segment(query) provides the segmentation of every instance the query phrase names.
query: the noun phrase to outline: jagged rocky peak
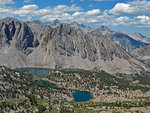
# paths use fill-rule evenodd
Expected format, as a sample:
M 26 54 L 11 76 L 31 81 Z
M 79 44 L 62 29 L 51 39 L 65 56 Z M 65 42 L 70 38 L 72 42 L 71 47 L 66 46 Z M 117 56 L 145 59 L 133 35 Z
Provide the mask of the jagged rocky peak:
M 80 24 L 75 21 L 74 21 L 70 24 L 73 25 L 78 25 Z
M 52 26 L 50 27 L 54 28 L 58 26 L 62 23 L 60 20 L 56 19 L 56 20 L 49 22 L 51 23 L 47 23 L 45 24 Z
M 85 25 L 77 23 L 78 22 L 74 21 L 71 23 L 70 22 L 70 26 L 73 27 L 77 27 L 82 26 L 87 27 Z
M 107 30 L 107 31 L 111 31 L 111 32 L 113 31 L 106 26 L 102 25 L 97 29 L 104 31 Z
M 94 29 L 90 32 L 90 34 L 98 36 L 103 35 L 109 34 L 113 32 L 112 30 L 107 27 L 103 25 L 98 28 Z
M 13 21 L 16 25 L 22 22 L 24 21 L 22 21 L 12 17 L 6 17 L 8 18 L 0 19 L 0 22 L 5 22 L 3 23 L 9 24 Z
M 1 36 L 0 34 L 0 36 L 4 47 L 4 42 L 7 42 L 5 43 L 10 44 L 10 40 L 15 46 L 15 47 L 19 49 L 20 50 L 25 50 L 29 47 L 33 47 L 33 43 L 34 37 L 31 30 L 30 29 L 26 23 L 18 20 L 16 19 L 10 18 L 6 18 L 6 21 L 4 18 L 3 21 L 2 20 L 0 25 L 2 26 L 0 28 L 2 28 L 0 31 Z M 10 22 L 7 21 L 10 20 Z M 3 40 L 4 38 L 5 40 L 5 41 Z
M 65 34 L 69 35 L 73 32 L 71 31 L 76 31 L 74 29 L 65 24 L 61 24 L 56 28 L 53 30 L 56 31 L 60 33 L 65 33 Z M 62 31 L 63 31 L 64 32 L 62 32 Z
M 54 24 L 61 23 L 61 21 L 57 19 L 56 18 L 53 22 Z
M 49 32 L 46 33 L 42 39 L 43 39 L 43 41 L 41 45 L 44 46 L 44 45 L 48 45 L 48 43 L 50 40 L 54 40 L 53 39 L 58 41 L 63 39 L 67 39 L 66 41 L 66 42 L 63 43 L 69 43 L 67 41 L 69 39 L 68 37 L 72 38 L 72 37 L 76 36 L 78 32 L 74 29 L 65 24 L 60 24 L 58 27 L 54 28 Z

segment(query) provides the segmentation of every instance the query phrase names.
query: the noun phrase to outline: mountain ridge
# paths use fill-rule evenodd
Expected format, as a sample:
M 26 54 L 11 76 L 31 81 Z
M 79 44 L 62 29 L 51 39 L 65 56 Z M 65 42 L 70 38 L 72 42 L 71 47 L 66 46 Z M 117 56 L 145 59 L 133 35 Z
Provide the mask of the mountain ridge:
M 109 73 L 140 73 L 143 69 L 148 70 L 150 69 L 147 66 L 141 62 L 133 58 L 118 45 L 114 42 L 102 35 L 100 36 L 95 36 L 81 31 L 71 27 L 67 24 L 61 24 L 57 27 L 53 28 L 49 28 L 49 30 L 44 33 L 40 33 L 35 30 L 29 25 L 24 22 L 20 22 L 19 24 L 15 24 L 11 27 L 3 27 L 3 24 L 6 24 L 6 26 L 10 26 L 12 25 L 4 22 L 1 22 L 0 27 L 1 39 L 5 39 L 1 41 L 2 47 L 0 51 L 1 55 L 0 56 L 0 60 L 1 64 L 6 66 L 15 68 L 18 67 L 42 67 L 55 68 L 56 65 L 65 68 L 77 68 L 82 69 L 91 70 L 96 68 L 100 70 L 103 70 Z M 44 29 L 48 25 L 42 25 Z M 9 30 L 10 34 L 6 32 L 5 31 Z M 33 23 L 37 25 L 38 27 L 38 23 Z M 9 35 L 9 37 L 4 35 Z M 12 23 L 13 25 L 13 20 Z

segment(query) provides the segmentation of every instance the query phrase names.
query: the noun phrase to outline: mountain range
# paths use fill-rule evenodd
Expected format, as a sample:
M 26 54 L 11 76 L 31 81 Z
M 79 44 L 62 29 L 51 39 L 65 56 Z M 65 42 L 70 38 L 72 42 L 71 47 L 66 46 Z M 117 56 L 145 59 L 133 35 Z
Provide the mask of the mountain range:
M 39 21 L 31 21 L 25 22 L 12 18 L 6 18 L 0 20 L 0 61 L 1 65 L 3 65 L 14 68 L 21 67 L 43 67 L 54 68 L 57 66 L 64 68 L 78 68 L 83 69 L 90 70 L 94 69 L 103 70 L 109 73 L 135 73 L 140 72 L 144 69 L 145 70 L 149 70 L 149 67 L 145 64 L 134 58 L 129 54 L 131 52 L 137 48 L 144 47 L 149 44 L 132 38 L 130 36 L 123 33 L 113 31 L 106 27 L 102 26 L 96 29 L 84 26 L 75 22 L 68 24 L 61 23 L 57 20 L 52 23 L 43 23 Z
M 73 28 L 82 32 L 87 33 L 91 35 L 98 36 L 104 35 L 107 38 L 113 41 L 122 47 L 126 52 L 130 53 L 136 49 L 139 48 L 144 47 L 150 44 L 150 39 L 145 36 L 144 36 L 141 34 L 140 33 L 128 34 L 122 32 L 114 31 L 105 26 L 102 25 L 98 28 L 92 28 L 88 26 L 86 26 L 82 24 L 80 24 L 74 21 L 75 22 L 73 22 L 69 24 L 66 24 L 69 26 Z M 62 22 L 57 19 L 49 23 L 45 23 L 48 25 L 49 25 L 54 28 L 55 27 L 56 27 L 62 23 Z

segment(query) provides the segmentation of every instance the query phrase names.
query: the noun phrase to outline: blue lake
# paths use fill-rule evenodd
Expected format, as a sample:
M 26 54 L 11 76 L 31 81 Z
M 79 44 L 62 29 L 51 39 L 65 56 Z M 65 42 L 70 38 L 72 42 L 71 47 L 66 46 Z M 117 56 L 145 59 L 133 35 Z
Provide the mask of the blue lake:
M 16 70 L 21 71 L 26 71 L 33 75 L 33 76 L 44 77 L 48 76 L 49 73 L 55 69 L 43 68 L 32 68 L 28 67 L 26 68 L 16 68 Z
M 93 98 L 91 93 L 90 92 L 86 92 L 82 91 L 74 90 L 73 94 L 72 94 L 75 102 L 83 102 L 88 101 Z
M 133 79 L 131 77 L 127 77 L 123 79 L 125 80 L 123 81 L 129 81 Z
M 33 76 L 44 77 L 48 76 L 48 74 L 52 71 L 54 71 L 54 69 L 44 68 L 36 68 L 28 67 L 25 67 L 21 68 L 16 68 L 16 70 L 21 71 L 26 71 L 33 75 Z M 67 69 L 62 69 L 62 71 L 66 71 L 66 72 L 70 71 L 74 71 L 77 69 L 65 68 Z

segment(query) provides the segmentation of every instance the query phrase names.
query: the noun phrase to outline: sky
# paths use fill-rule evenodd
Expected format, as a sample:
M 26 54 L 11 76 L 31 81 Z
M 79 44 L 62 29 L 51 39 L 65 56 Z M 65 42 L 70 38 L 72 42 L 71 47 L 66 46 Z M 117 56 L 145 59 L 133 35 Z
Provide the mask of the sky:
M 83 24 L 93 27 L 99 27 L 102 25 L 104 25 L 112 29 L 112 30 L 119 31 L 127 33 L 140 33 L 150 38 L 150 0 L 0 0 L 0 18 L 11 17 L 12 17 L 26 21 L 37 20 L 39 20 L 43 22 L 49 22 L 58 19 L 63 22 L 70 23 L 74 21 Z

